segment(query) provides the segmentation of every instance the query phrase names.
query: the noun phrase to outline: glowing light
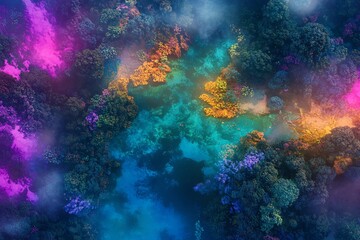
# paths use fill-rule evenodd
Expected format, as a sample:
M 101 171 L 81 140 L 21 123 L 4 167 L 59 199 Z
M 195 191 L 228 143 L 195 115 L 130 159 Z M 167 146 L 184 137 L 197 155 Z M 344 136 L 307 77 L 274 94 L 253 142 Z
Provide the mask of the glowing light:
M 61 59 L 60 53 L 57 49 L 55 38 L 55 33 L 54 28 L 49 19 L 48 13 L 42 3 L 38 6 L 34 4 L 31 0 L 23 0 L 28 14 L 31 25 L 30 33 L 27 37 L 27 46 L 31 46 L 30 50 L 35 63 L 43 69 L 47 70 L 52 76 L 56 76 L 56 72 L 62 67 L 63 63 Z
M 1 71 L 8 74 L 12 76 L 16 79 L 19 80 L 20 78 L 21 71 L 16 64 L 17 63 L 12 62 L 11 65 L 6 59 L 5 61 L 5 65 L 0 70 Z
M 265 95 L 261 100 L 255 103 L 251 102 L 247 102 L 242 104 L 241 107 L 242 110 L 247 112 L 251 112 L 252 114 L 259 115 L 264 115 L 269 113 L 269 109 L 267 106 L 267 98 Z
M 346 95 L 345 96 L 345 100 L 347 104 L 350 109 L 360 109 L 360 80 L 358 80 L 353 86 L 350 92 Z
M 351 113 L 344 115 L 339 116 L 332 114 L 330 115 L 323 112 L 320 106 L 313 104 L 310 112 L 305 113 L 304 114 L 300 108 L 300 118 L 292 122 L 295 130 L 299 135 L 299 139 L 306 143 L 311 144 L 318 143 L 322 137 L 326 135 L 331 133 L 334 128 L 341 127 L 345 126 L 354 127 L 353 121 L 353 117 Z
M 8 197 L 14 197 L 26 192 L 26 196 L 28 201 L 34 202 L 38 200 L 38 198 L 36 194 L 29 190 L 31 184 L 31 180 L 27 178 L 23 178 L 16 181 L 13 181 L 10 177 L 8 173 L 5 169 L 0 169 L 0 189 L 4 191 Z
M 289 5 L 292 10 L 300 14 L 308 14 L 312 12 L 318 5 L 320 1 L 321 0 L 290 0 Z
M 16 126 L 15 128 L 11 130 L 11 134 L 13 135 L 14 139 L 12 147 L 20 150 L 24 159 L 25 160 L 29 160 L 34 153 L 36 152 L 36 148 L 37 144 L 36 140 L 34 136 L 31 136 L 25 137 L 24 133 L 20 132 L 19 129 L 20 129 L 19 126 Z
M 348 157 L 341 156 L 337 156 L 334 162 L 334 166 L 335 171 L 337 174 L 341 174 L 345 173 L 346 169 L 352 164 L 352 159 Z

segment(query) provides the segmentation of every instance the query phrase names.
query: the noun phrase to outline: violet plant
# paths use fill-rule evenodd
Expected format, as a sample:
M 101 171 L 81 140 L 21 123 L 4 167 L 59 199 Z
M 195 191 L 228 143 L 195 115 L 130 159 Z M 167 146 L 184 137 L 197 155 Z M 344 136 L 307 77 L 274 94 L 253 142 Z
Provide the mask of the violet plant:
M 90 200 L 84 200 L 79 196 L 76 197 L 71 199 L 69 203 L 65 205 L 64 209 L 67 213 L 75 215 L 79 215 L 79 214 L 87 212 L 92 209 L 94 209 L 94 206 L 92 205 Z

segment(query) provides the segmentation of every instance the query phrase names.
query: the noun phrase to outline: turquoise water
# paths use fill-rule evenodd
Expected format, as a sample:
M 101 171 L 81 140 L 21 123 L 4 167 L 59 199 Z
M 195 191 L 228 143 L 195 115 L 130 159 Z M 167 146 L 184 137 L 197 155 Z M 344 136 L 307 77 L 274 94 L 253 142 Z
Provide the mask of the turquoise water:
M 122 175 L 117 182 L 117 187 L 112 201 L 101 209 L 101 225 L 104 239 L 150 240 L 163 239 L 194 239 L 194 225 L 196 221 L 196 212 L 192 207 L 201 203 L 196 202 L 197 197 L 191 188 L 202 179 L 202 174 L 210 174 L 214 172 L 214 167 L 219 160 L 227 145 L 237 143 L 241 137 L 254 130 L 270 132 L 277 116 L 269 115 L 260 117 L 248 115 L 244 115 L 230 120 L 223 120 L 206 117 L 203 112 L 204 105 L 198 98 L 203 91 L 204 83 L 215 79 L 223 67 L 226 67 L 230 60 L 227 51 L 232 42 L 227 40 L 205 45 L 190 48 L 186 55 L 171 64 L 172 70 L 167 79 L 167 83 L 159 86 L 148 86 L 131 89 L 130 93 L 134 98 L 139 107 L 140 111 L 138 116 L 130 128 L 114 140 L 112 147 L 113 155 L 123 162 Z

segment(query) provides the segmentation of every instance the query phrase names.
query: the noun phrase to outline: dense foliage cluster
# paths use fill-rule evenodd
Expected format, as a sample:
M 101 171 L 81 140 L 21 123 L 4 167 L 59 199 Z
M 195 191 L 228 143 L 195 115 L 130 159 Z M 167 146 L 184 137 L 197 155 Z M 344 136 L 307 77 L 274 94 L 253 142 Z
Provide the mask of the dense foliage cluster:
M 234 235 L 241 239 L 260 239 L 266 236 L 273 236 L 282 239 L 324 239 L 328 236 L 335 234 L 337 239 L 356 239 L 359 225 L 354 223 L 358 218 L 357 213 L 349 212 L 340 206 L 344 200 L 336 191 L 339 183 L 350 183 L 357 180 L 359 167 L 357 162 L 359 138 L 355 136 L 358 131 L 358 127 L 354 128 L 343 127 L 334 129 L 331 134 L 325 136 L 320 143 L 309 148 L 297 141 L 283 142 L 276 144 L 269 144 L 266 140 L 254 141 L 254 134 L 250 134 L 241 141 L 233 158 L 220 160 L 219 172 L 214 178 L 198 185 L 195 189 L 203 194 L 212 194 L 217 192 L 217 202 L 209 202 L 213 207 L 206 206 L 202 220 L 205 233 L 219 237 L 212 239 L 223 239 L 224 232 L 218 232 L 223 227 L 231 240 Z M 212 214 L 220 217 L 211 219 Z M 252 143 L 246 146 L 244 142 Z
M 45 0 L 17 0 L 0 2 L 0 239 L 99 239 L 98 225 L 91 220 L 109 210 L 98 209 L 118 197 L 114 210 L 128 215 L 122 224 L 130 229 L 141 224 L 141 212 L 124 210 L 125 203 L 135 196 L 121 196 L 116 186 L 121 175 L 132 175 L 122 168 L 123 163 L 144 171 L 126 183 L 136 197 L 150 206 L 172 207 L 194 222 L 195 239 L 250 239 L 360 239 L 360 213 L 355 206 L 360 198 L 348 192 L 359 192 L 360 168 L 360 90 L 359 79 L 360 57 L 360 4 L 358 0 L 328 0 L 321 4 L 309 4 L 316 1 L 274 0 L 213 1 L 167 0 L 71 0 L 67 1 Z M 154 103 L 143 103 L 142 121 L 151 124 L 153 119 L 161 120 L 167 129 L 151 126 L 151 133 L 132 128 L 133 137 L 117 137 L 132 125 L 139 111 L 131 91 L 136 87 L 142 91 L 152 85 L 156 87 L 178 77 L 172 70 L 180 66 L 193 73 L 169 85 L 179 98 L 169 96 Z M 214 164 L 211 160 L 219 149 L 216 144 L 229 144 L 233 131 L 243 136 L 254 128 L 248 122 L 243 125 L 229 124 L 230 120 L 249 113 L 250 122 L 260 115 L 270 117 L 272 124 L 265 133 L 254 131 L 244 137 Z M 208 48 L 217 44 L 219 39 L 226 42 L 225 56 L 218 49 L 211 54 L 216 60 L 201 63 L 207 79 L 189 79 L 197 75 L 195 48 Z M 136 145 L 128 157 L 111 151 L 113 140 L 130 142 L 124 149 Z M 200 111 L 203 103 L 205 112 L 185 121 L 183 110 Z M 173 239 L 173 234 L 161 229 L 161 240 Z M 195 86 L 193 92 L 180 92 L 185 84 Z M 194 82 L 198 80 L 206 83 L 201 90 Z M 181 61 L 170 62 L 185 56 L 190 66 Z M 290 137 L 283 139 L 281 131 L 290 131 Z M 173 103 L 178 98 L 185 103 L 180 107 Z M 219 123 L 204 116 L 225 119 Z M 192 123 L 197 129 L 193 130 L 183 122 Z M 200 139 L 201 145 L 186 138 Z M 227 17 L 221 22 L 217 12 Z M 217 131 L 225 133 L 221 140 Z M 223 62 L 218 69 L 215 62 Z M 208 152 L 202 146 L 207 144 Z
M 341 4 L 337 1 L 330 1 L 318 8 L 308 15 L 304 13 L 298 14 L 295 7 L 306 7 L 306 3 L 296 5 L 293 1 L 281 0 L 269 0 L 251 4 L 246 1 L 238 4 L 242 7 L 239 22 L 233 30 L 234 34 L 237 38 L 236 43 L 230 47 L 231 65 L 238 74 L 236 78 L 239 84 L 233 85 L 226 91 L 230 92 L 242 87 L 247 86 L 254 88 L 267 86 L 266 90 L 269 110 L 278 110 L 284 107 L 291 109 L 299 107 L 309 110 L 312 101 L 324 105 L 324 111 L 330 112 L 334 108 L 344 112 L 344 101 L 343 96 L 347 93 L 358 78 L 358 62 L 357 58 L 358 52 L 356 38 L 359 22 L 357 15 L 353 12 L 345 17 L 343 12 L 331 12 L 331 7 L 347 6 L 355 8 L 359 6 L 353 1 Z M 206 114 L 218 118 L 232 118 L 249 111 L 245 110 L 226 116 L 227 115 Z M 234 102 L 239 102 L 240 106 L 249 102 L 257 102 L 256 98 L 251 99 L 238 96 Z M 227 111 L 231 111 L 230 105 Z

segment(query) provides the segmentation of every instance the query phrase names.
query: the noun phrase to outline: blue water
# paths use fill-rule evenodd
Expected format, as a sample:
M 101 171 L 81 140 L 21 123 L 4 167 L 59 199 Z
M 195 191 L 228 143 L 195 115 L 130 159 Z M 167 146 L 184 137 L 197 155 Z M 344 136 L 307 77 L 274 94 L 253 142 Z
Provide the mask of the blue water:
M 118 178 L 116 190 L 111 202 L 100 209 L 101 215 L 100 223 L 103 239 L 113 240 L 117 239 L 138 240 L 181 239 L 194 239 L 194 227 L 198 216 L 195 210 L 197 195 L 191 188 L 201 180 L 203 174 L 208 175 L 214 173 L 214 167 L 221 157 L 221 153 L 230 144 L 236 144 L 240 138 L 253 130 L 269 132 L 277 116 L 269 115 L 260 117 L 245 115 L 229 120 L 222 120 L 206 117 L 203 112 L 204 105 L 198 98 L 203 91 L 204 83 L 215 79 L 223 67 L 226 67 L 230 60 L 227 51 L 232 42 L 227 40 L 201 46 L 198 43 L 196 48 L 190 48 L 185 56 L 171 63 L 172 70 L 167 79 L 167 83 L 159 86 L 148 86 L 131 89 L 130 93 L 134 98 L 139 107 L 140 111 L 138 116 L 130 128 L 115 139 L 112 146 L 113 155 L 122 162 L 122 175 Z

